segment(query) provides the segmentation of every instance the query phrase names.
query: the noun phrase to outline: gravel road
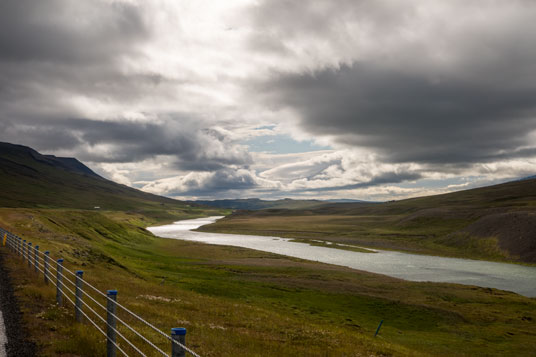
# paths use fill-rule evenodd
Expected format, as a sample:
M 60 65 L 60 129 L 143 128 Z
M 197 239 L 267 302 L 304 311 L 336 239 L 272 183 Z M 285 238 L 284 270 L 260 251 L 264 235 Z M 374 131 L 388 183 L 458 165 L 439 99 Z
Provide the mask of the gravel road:
M 2 323 L 0 327 L 0 357 L 29 357 L 36 356 L 36 349 L 35 344 L 26 340 L 25 335 L 24 328 L 21 323 L 22 317 L 19 307 L 13 293 L 13 287 L 10 280 L 4 265 L 4 260 L 12 257 L 5 247 L 0 247 L 0 323 Z M 1 334 L 3 329 L 6 335 Z

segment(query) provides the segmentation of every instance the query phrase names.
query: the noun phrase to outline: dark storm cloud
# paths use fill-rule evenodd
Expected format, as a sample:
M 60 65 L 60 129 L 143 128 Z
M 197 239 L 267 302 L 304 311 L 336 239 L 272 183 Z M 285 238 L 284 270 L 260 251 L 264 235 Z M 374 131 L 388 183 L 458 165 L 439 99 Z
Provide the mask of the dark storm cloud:
M 249 189 L 258 186 L 255 179 L 250 172 L 244 171 L 239 171 L 228 169 L 224 169 L 215 172 L 206 180 L 202 184 L 202 189 L 196 192 L 196 185 L 191 185 L 191 190 L 185 193 L 192 195 L 202 192 L 206 194 L 220 191 L 224 191 L 240 189 Z
M 265 1 L 258 7 L 256 20 L 259 30 L 251 39 L 252 48 L 267 41 L 265 34 L 280 44 L 262 45 L 264 51 L 298 53 L 300 40 L 311 44 L 310 50 L 315 51 L 315 44 L 321 44 L 348 64 L 322 65 L 320 69 L 300 73 L 282 72 L 255 87 L 262 94 L 266 103 L 276 108 L 291 108 L 299 114 L 302 128 L 314 135 L 331 135 L 340 143 L 372 149 L 386 161 L 463 165 L 532 155 L 534 145 L 529 136 L 536 128 L 536 51 L 533 44 L 536 39 L 536 2 L 518 1 L 503 4 L 491 1 L 480 1 L 478 7 L 455 1 L 446 3 L 444 15 L 431 20 L 418 11 L 417 1 L 410 1 L 402 9 L 391 2 L 321 1 L 306 5 L 295 6 L 285 1 Z M 426 25 L 427 21 L 446 21 L 438 26 Z M 370 42 L 355 40 L 364 34 L 369 36 Z
M 97 1 L 37 0 L 3 0 L 0 4 L 0 60 L 5 61 L 58 62 L 75 64 L 90 63 L 97 61 L 107 61 L 134 49 L 133 47 L 140 39 L 148 36 L 148 32 L 141 15 L 135 6 L 118 3 L 105 3 Z
M 223 194 L 243 190 L 255 189 L 259 187 L 257 180 L 252 172 L 242 169 L 225 168 L 209 173 L 193 173 L 181 178 L 176 182 L 165 188 L 167 196 L 187 196 L 210 197 L 218 197 Z M 158 182 L 154 182 L 143 188 L 150 191 L 162 184 Z
M 216 130 L 208 130 L 198 127 L 199 119 L 175 116 L 157 123 L 147 123 L 128 121 L 102 121 L 87 119 L 51 119 L 36 126 L 30 121 L 24 121 L 12 126 L 12 135 L 24 136 L 43 150 L 68 149 L 75 151 L 81 145 L 92 147 L 105 144 L 109 149 L 104 151 L 87 149 L 81 150 L 78 156 L 81 160 L 95 162 L 134 162 L 154 157 L 160 155 L 168 155 L 176 158 L 174 164 L 177 169 L 196 171 L 219 170 L 232 165 L 248 165 L 252 159 L 244 148 L 234 146 L 226 142 L 227 138 Z
M 315 192 L 324 191 L 336 191 L 343 190 L 360 189 L 377 186 L 388 184 L 395 184 L 410 181 L 414 181 L 422 178 L 423 177 L 420 173 L 410 172 L 386 172 L 371 178 L 369 181 L 354 184 L 333 186 L 329 187 L 311 188 L 303 189 L 298 191 L 317 191 Z
M 96 99 L 106 103 L 124 100 L 133 101 L 140 97 L 142 92 L 162 80 L 152 73 L 129 73 L 125 70 L 123 61 L 132 56 L 140 56 L 139 47 L 149 39 L 151 34 L 139 8 L 125 3 L 98 1 L 45 0 L 41 1 L 24 0 L 0 1 L 0 121 L 11 121 L 15 126 L 21 121 L 32 121 L 36 127 L 50 119 L 79 117 L 85 115 L 73 103 L 77 98 Z M 34 144 L 21 135 L 10 140 L 21 140 L 30 145 Z
M 339 141 L 347 144 L 373 148 L 392 161 L 403 162 L 410 161 L 434 163 L 471 162 L 482 160 L 492 160 L 500 156 L 522 156 L 524 151 L 516 151 L 519 147 L 529 144 L 527 134 L 536 128 L 536 88 L 490 87 L 482 84 L 446 79 L 435 83 L 424 76 L 408 75 L 376 68 L 372 65 L 355 64 L 335 70 L 327 70 L 308 75 L 285 75 L 272 81 L 264 90 L 272 92 L 271 101 L 297 109 L 302 115 L 304 128 L 316 134 L 337 136 Z

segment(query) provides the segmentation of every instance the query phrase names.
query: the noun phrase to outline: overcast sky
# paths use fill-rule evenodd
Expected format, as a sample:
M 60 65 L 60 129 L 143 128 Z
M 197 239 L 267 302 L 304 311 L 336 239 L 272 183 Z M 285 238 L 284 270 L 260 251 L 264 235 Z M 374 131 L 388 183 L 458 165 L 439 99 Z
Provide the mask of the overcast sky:
M 30 146 L 43 153 L 76 157 L 104 177 L 156 194 L 185 199 L 213 199 L 243 197 L 280 198 L 336 198 L 387 200 L 453 191 L 536 174 L 536 1 L 530 0 L 373 0 L 257 1 L 101 0 L 1 0 L 0 5 L 0 140 Z

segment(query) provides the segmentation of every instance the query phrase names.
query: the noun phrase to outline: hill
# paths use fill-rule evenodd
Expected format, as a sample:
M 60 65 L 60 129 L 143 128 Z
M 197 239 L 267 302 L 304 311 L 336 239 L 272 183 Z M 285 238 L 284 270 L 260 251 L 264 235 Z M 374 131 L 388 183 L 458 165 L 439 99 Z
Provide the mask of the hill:
M 6 207 L 64 208 L 93 209 L 97 207 L 104 210 L 147 210 L 168 208 L 173 209 L 183 209 L 191 206 L 183 202 L 143 192 L 105 179 L 94 172 L 75 158 L 65 158 L 48 155 L 43 155 L 28 147 L 6 143 L 0 143 L 0 184 L 2 188 L 0 195 L 1 206 Z
M 358 203 L 356 202 L 366 203 L 365 201 L 353 200 L 296 200 L 287 198 L 278 200 L 263 200 L 256 198 L 250 198 L 246 199 L 234 199 L 212 200 L 206 200 L 188 201 L 190 202 L 213 207 L 230 209 L 251 210 L 278 209 L 307 209 L 316 208 L 331 203 L 345 202 Z
M 498 185 L 439 195 L 382 203 L 334 203 L 299 210 L 277 209 L 237 212 L 231 216 L 203 229 L 208 231 L 274 235 L 305 239 L 322 239 L 341 243 L 430 254 L 511 261 L 536 262 L 536 179 L 528 179 Z

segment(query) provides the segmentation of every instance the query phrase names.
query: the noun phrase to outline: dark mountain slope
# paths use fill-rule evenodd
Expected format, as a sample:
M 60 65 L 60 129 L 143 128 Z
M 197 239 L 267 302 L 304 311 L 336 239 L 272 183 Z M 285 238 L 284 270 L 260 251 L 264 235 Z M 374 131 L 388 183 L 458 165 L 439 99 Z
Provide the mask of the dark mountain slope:
M 76 159 L 56 157 L 51 155 L 43 155 L 28 147 L 6 143 L 0 143 L 0 206 L 7 207 L 46 207 L 69 208 L 92 209 L 97 206 L 103 209 L 133 210 L 143 208 L 160 207 L 167 204 L 171 208 L 178 208 L 187 206 L 183 202 L 146 193 L 102 178 Z

